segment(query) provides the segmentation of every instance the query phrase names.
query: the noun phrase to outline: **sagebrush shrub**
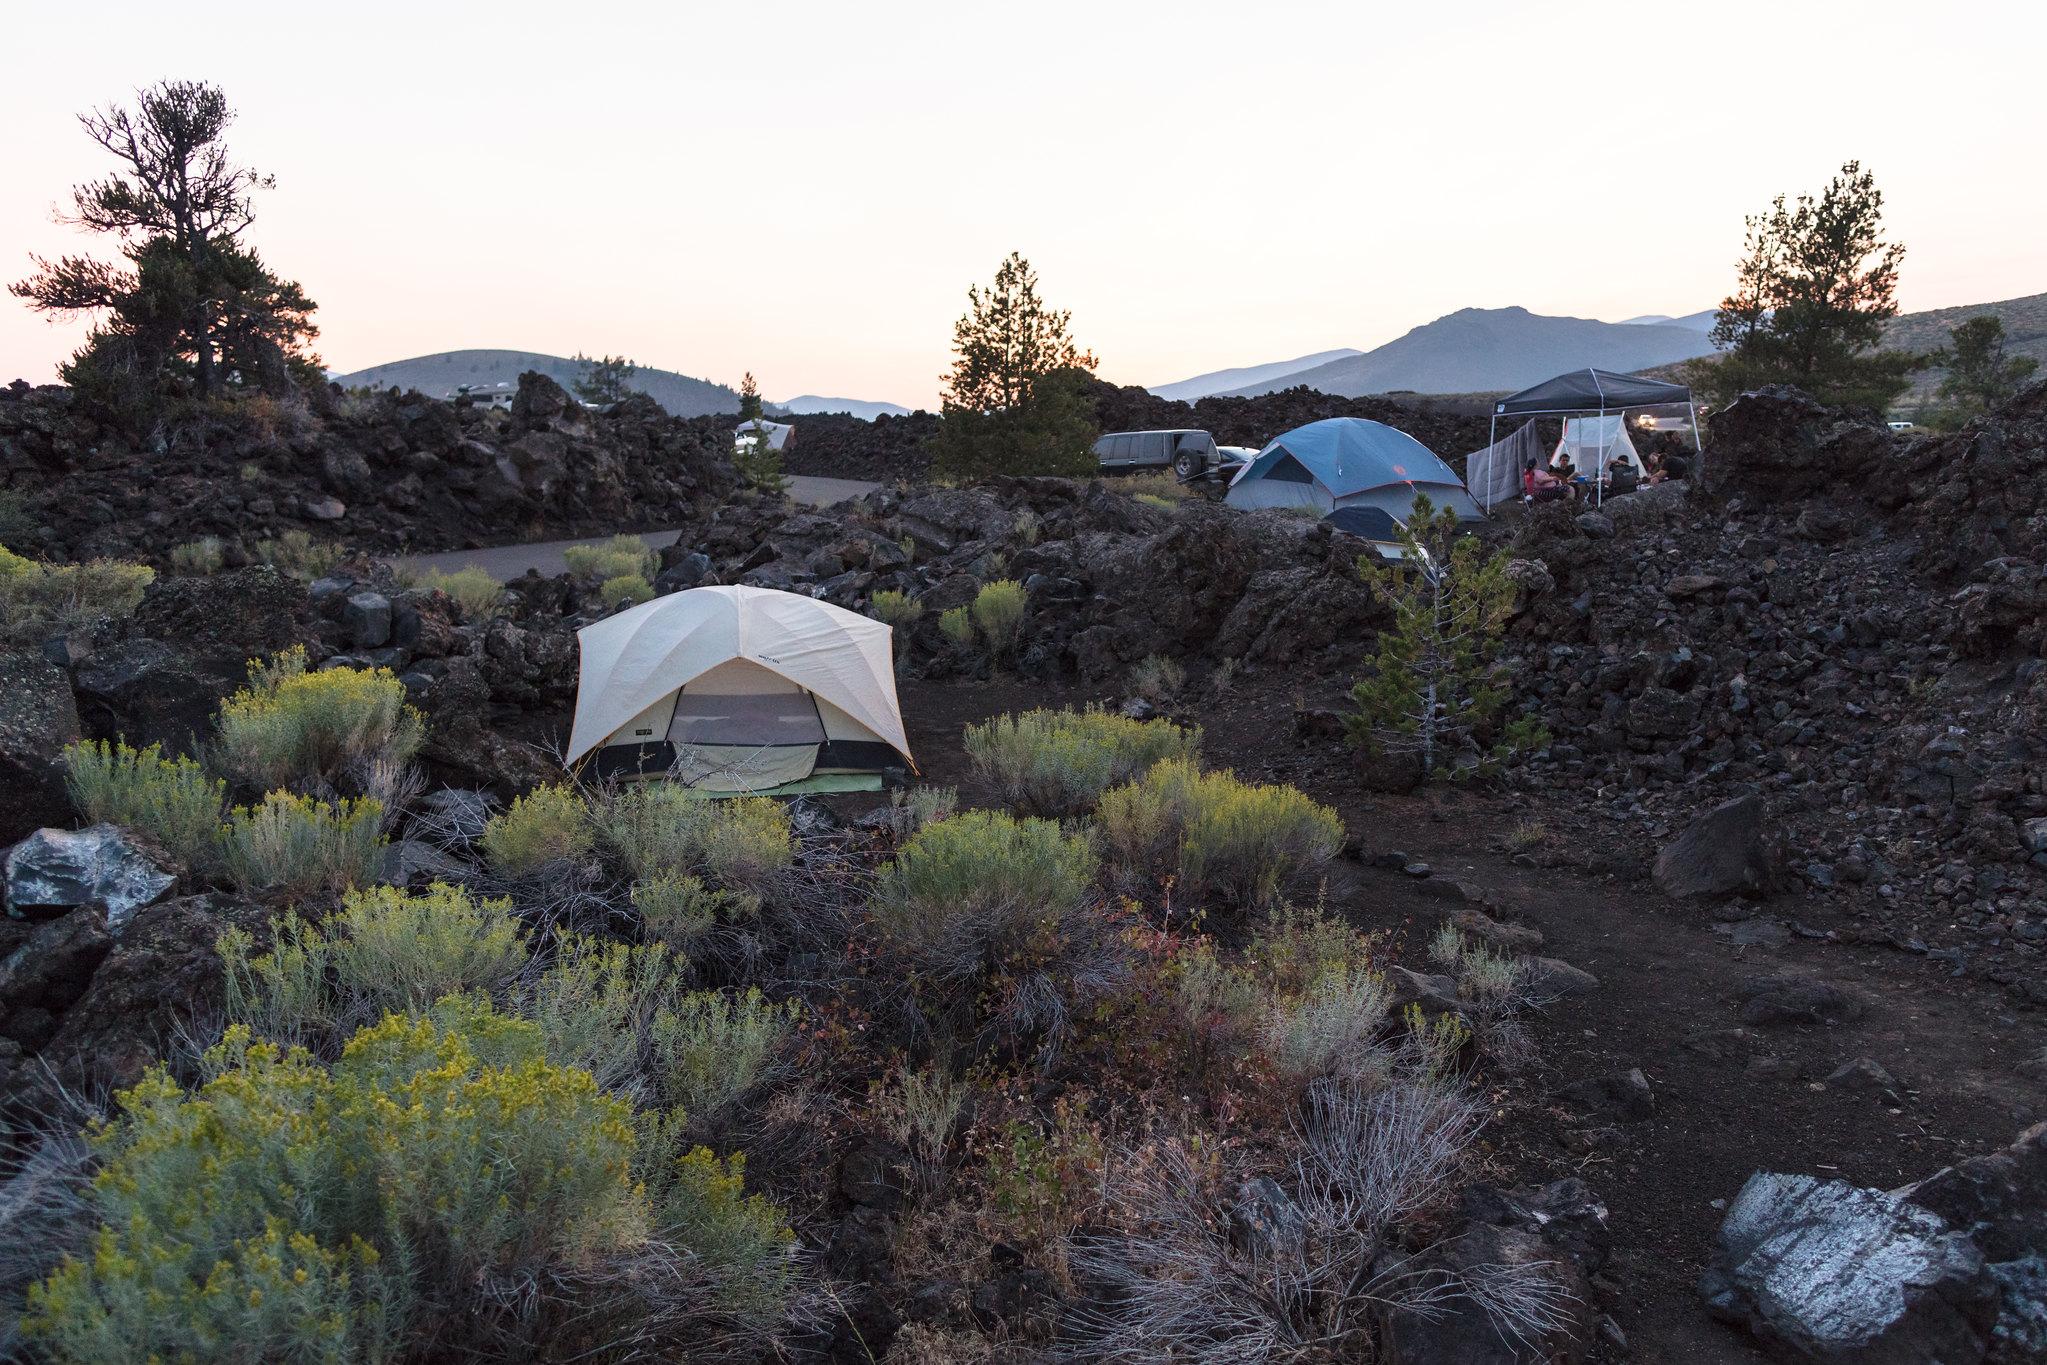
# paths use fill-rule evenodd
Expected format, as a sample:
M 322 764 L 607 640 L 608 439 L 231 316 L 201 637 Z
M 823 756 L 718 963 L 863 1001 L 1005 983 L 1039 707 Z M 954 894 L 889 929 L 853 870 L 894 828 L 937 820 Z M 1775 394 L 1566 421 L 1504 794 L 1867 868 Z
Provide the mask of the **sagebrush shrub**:
M 515 799 L 510 807 L 489 819 L 478 842 L 494 868 L 511 875 L 524 875 L 552 862 L 583 860 L 594 851 L 597 833 L 589 806 L 575 789 L 562 783 L 540 786 Z
M 637 1172 L 652 1206 L 654 1223 L 664 1237 L 709 1265 L 718 1277 L 722 1307 L 745 1316 L 764 1317 L 777 1313 L 795 1285 L 794 1235 L 780 1209 L 764 1196 L 744 1192 L 745 1156 L 739 1152 L 722 1159 L 703 1146 L 684 1145 L 685 1116 L 680 1112 L 651 1110 L 640 1115 Z
M 643 1077 L 648 1033 L 658 1013 L 678 997 L 682 989 L 677 960 L 662 944 L 638 947 L 576 935 L 564 935 L 557 944 L 554 961 L 522 999 L 522 1014 L 542 1028 L 551 1060 L 591 1072 L 605 1089 L 644 1099 L 650 1090 Z
M 338 891 L 375 882 L 382 873 L 386 842 L 382 831 L 384 812 L 381 802 L 370 799 L 352 799 L 330 804 L 284 791 L 272 791 L 255 807 L 236 807 L 221 830 L 219 846 L 222 864 L 233 881 L 246 891 L 296 896 Z
M 706 870 L 724 886 L 759 890 L 770 886 L 776 877 L 791 866 L 794 852 L 793 833 L 785 805 L 766 797 L 746 797 L 715 801 L 702 834 L 702 862 Z
M 970 810 L 929 824 L 906 841 L 881 872 L 870 905 L 871 921 L 886 946 L 907 966 L 917 1002 L 941 1036 L 974 1034 L 1006 1045 L 1029 1044 L 1045 1066 L 1055 1061 L 1078 1008 L 1121 987 L 1130 971 L 1128 945 L 1093 893 L 1097 857 L 1084 834 L 1066 834 L 1055 822 Z
M 404 684 L 387 669 L 332 668 L 308 673 L 304 647 L 293 646 L 264 663 L 251 661 L 248 684 L 225 701 L 216 718 L 216 752 L 221 768 L 257 790 L 331 787 L 344 776 L 374 768 L 403 770 L 424 741 L 424 723 L 418 710 L 407 703 Z
M 465 620 L 476 621 L 485 620 L 500 613 L 504 604 L 504 588 L 496 578 L 482 568 L 469 566 L 452 573 L 437 569 L 430 570 L 418 579 L 416 586 L 423 590 L 444 592 L 457 604 Z
M 655 594 L 653 587 L 646 579 L 636 574 L 627 574 L 606 579 L 600 586 L 599 598 L 607 608 L 616 609 L 622 606 L 636 605 L 652 600 Z
M 640 914 L 647 939 L 664 944 L 673 952 L 686 955 L 691 943 L 720 921 L 745 922 L 760 912 L 760 898 L 752 893 L 711 888 L 695 876 L 664 869 L 633 886 L 630 899 Z
M 1097 816 L 1108 845 L 1123 863 L 1161 875 L 1177 875 L 1183 887 L 1241 906 L 1268 903 L 1315 872 L 1340 850 L 1345 832 L 1336 814 L 1291 786 L 1242 783 L 1229 772 L 1203 773 L 1190 761 L 1175 759 L 1158 764 L 1139 781 L 1103 794 Z
M 959 807 L 957 788 L 921 785 L 905 790 L 900 788 L 890 793 L 889 826 L 898 840 L 906 839 L 927 826 L 956 813 Z
M 629 1105 L 605 1095 L 587 1073 L 549 1064 L 539 1028 L 454 999 L 424 1019 L 388 1018 L 351 1039 L 330 1072 L 302 1050 L 285 1051 L 235 1026 L 205 1060 L 206 1083 L 188 1095 L 161 1068 L 119 1097 L 116 1117 L 93 1137 L 103 1167 L 90 1195 L 101 1225 L 90 1255 L 71 1259 L 30 1292 L 26 1334 L 61 1361 L 224 1359 L 377 1360 L 412 1354 L 407 1334 L 443 1318 L 484 1314 L 497 1285 L 632 1248 L 644 1239 L 649 1209 L 634 1174 L 636 1131 Z
M 1052 924 L 1090 899 L 1097 863 L 1087 839 L 1064 833 L 1056 823 L 1040 819 L 1017 820 L 1001 812 L 973 810 L 930 824 L 906 841 L 882 872 L 873 906 L 878 927 L 888 939 L 915 954 L 943 961 L 957 957 L 976 961 L 976 950 L 992 942 L 1028 936 L 1034 927 Z
M 795 1002 L 771 1003 L 754 987 L 738 995 L 704 991 L 689 993 L 658 1012 L 652 1021 L 651 1044 L 655 1067 L 669 1103 L 681 1106 L 691 1114 L 716 1112 L 758 1082 L 793 1026 L 799 1010 Z
M 564 551 L 564 559 L 571 574 L 603 583 L 623 576 L 650 580 L 656 575 L 659 560 L 657 554 L 635 535 L 620 534 L 598 544 L 571 546 Z
M 1135 779 L 1165 760 L 1195 761 L 1202 737 L 1199 728 L 1183 728 L 1167 720 L 1138 721 L 1091 705 L 1080 712 L 1040 710 L 1002 716 L 965 728 L 964 745 L 977 774 L 996 785 L 1006 803 L 1032 815 L 1066 818 L 1087 814 L 1107 789 Z
M 767 889 L 793 862 L 793 835 L 785 807 L 768 797 L 709 799 L 675 783 L 648 782 L 629 785 L 609 795 L 596 816 L 605 841 L 620 855 L 634 878 L 645 879 L 662 872 L 705 871 L 725 887 L 757 891 Z
M 958 606 L 942 611 L 939 620 L 940 632 L 953 644 L 961 648 L 971 648 L 975 640 L 974 628 L 969 609 L 965 606 Z
M 1376 1037 L 1391 1013 L 1392 993 L 1381 974 L 1358 964 L 1321 971 L 1302 992 L 1273 1000 L 1263 1031 L 1264 1054 L 1282 1075 L 1299 1084 L 1327 1076 L 1368 1085 L 1390 1077 L 1390 1058 L 1376 1046 Z
M 475 900 L 465 888 L 436 883 L 418 896 L 387 885 L 345 893 L 339 913 L 316 925 L 290 911 L 273 921 L 270 949 L 254 955 L 252 937 L 237 928 L 226 931 L 216 944 L 226 970 L 225 1004 L 228 1017 L 262 1037 L 291 1041 L 307 1040 L 333 1029 L 374 1020 L 387 1012 L 420 1011 L 446 995 L 473 993 L 487 996 L 501 991 L 527 962 L 527 944 L 508 900 Z
M 1014 580 L 1002 579 L 982 585 L 972 604 L 972 617 L 992 655 L 999 658 L 1008 656 L 1012 652 L 1025 615 L 1027 599 L 1023 586 Z
M 91 823 L 108 822 L 142 832 L 191 870 L 204 867 L 213 862 L 225 798 L 224 783 L 207 775 L 198 763 L 186 757 L 165 758 L 158 743 L 137 751 L 124 743 L 86 741 L 69 745 L 64 752 L 67 790 L 75 807 Z

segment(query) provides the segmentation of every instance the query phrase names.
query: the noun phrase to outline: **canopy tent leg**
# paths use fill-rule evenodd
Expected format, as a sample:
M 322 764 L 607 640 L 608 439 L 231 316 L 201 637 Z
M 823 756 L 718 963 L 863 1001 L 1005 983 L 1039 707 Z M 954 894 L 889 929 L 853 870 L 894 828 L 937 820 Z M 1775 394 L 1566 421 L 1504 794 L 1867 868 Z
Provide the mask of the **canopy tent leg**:
M 1489 433 L 1487 451 L 1489 480 L 1496 478 L 1496 473 L 1493 467 L 1497 462 L 1498 454 L 1495 448 L 1497 443 L 1497 413 L 1489 417 Z M 1489 504 L 1482 508 L 1489 520 L 1493 509 Z M 1470 471 L 1467 466 L 1466 477 L 1468 487 Z M 1516 471 L 1517 483 L 1520 471 Z
M 1695 444 L 1696 466 L 1693 476 L 1694 483 L 1703 484 L 1703 450 L 1695 400 L 1688 400 L 1687 407 Z

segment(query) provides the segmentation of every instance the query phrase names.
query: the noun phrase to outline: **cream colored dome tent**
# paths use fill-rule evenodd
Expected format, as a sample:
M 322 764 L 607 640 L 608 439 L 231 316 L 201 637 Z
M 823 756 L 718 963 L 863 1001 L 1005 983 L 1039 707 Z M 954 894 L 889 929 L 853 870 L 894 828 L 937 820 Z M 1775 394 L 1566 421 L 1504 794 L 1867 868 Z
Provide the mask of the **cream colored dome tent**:
M 566 763 L 573 768 L 590 758 L 598 779 L 669 778 L 709 793 L 874 789 L 889 766 L 912 766 L 895 688 L 891 628 L 879 622 L 801 595 L 741 585 L 697 588 L 655 599 L 578 631 L 581 656 L 576 711 Z

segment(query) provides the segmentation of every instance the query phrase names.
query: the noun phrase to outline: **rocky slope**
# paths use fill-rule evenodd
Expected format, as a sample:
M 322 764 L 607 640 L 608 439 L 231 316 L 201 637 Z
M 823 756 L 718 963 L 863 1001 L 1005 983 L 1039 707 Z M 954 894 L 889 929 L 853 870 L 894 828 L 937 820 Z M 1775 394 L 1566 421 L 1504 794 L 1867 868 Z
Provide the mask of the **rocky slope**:
M 141 441 L 101 427 L 74 406 L 68 389 L 17 384 L 0 391 L 0 485 L 12 496 L 15 527 L 4 539 L 20 552 L 47 559 L 118 557 L 161 561 L 171 546 L 212 534 L 227 543 L 229 564 L 247 562 L 258 542 L 292 530 L 366 550 L 431 550 L 679 523 L 732 487 L 729 429 L 718 419 L 676 420 L 640 396 L 600 413 L 584 409 L 551 379 L 528 372 L 508 412 L 393 392 L 357 396 L 316 390 L 306 408 L 288 408 L 259 399 L 210 411 Z

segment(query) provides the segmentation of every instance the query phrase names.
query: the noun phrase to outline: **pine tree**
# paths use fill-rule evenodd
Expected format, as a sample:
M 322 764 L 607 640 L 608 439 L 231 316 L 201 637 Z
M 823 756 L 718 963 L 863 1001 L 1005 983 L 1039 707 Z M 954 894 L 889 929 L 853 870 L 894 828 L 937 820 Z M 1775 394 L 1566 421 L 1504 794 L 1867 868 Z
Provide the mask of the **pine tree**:
M 79 119 L 88 136 L 120 163 L 116 173 L 76 186 L 65 221 L 117 240 L 124 265 L 87 257 L 33 258 L 36 271 L 9 288 L 39 313 L 92 317 L 93 331 L 62 373 L 87 403 L 118 420 L 141 425 L 156 419 L 167 400 L 188 392 L 205 399 L 233 387 L 276 393 L 320 377 L 319 359 L 309 351 L 315 306 L 297 284 L 273 274 L 241 239 L 254 220 L 253 190 L 273 188 L 275 178 L 233 163 L 222 139 L 234 115 L 222 90 L 205 83 L 165 81 L 138 92 L 135 107 L 94 110 Z
M 1072 341 L 1069 312 L 1049 309 L 1038 295 L 1036 273 L 1018 253 L 1011 253 L 1001 264 L 990 288 L 970 287 L 968 311 L 955 324 L 954 363 L 944 379 L 941 427 L 933 446 L 935 468 L 951 478 L 970 478 L 995 474 L 1089 474 L 1097 468 L 1091 449 L 1096 431 L 1085 385 L 1097 361 Z
M 578 351 L 573 360 L 580 370 L 572 388 L 578 398 L 592 405 L 608 405 L 622 401 L 634 391 L 629 381 L 637 370 L 636 363 L 623 356 L 605 356 L 594 359 Z
M 746 485 L 777 496 L 787 493 L 787 485 L 781 452 L 775 448 L 756 381 L 749 370 L 744 376 L 739 389 L 741 427 L 735 438 L 734 466 Z
M 1496 655 L 1517 591 L 1507 574 L 1508 557 L 1503 551 L 1486 558 L 1478 539 L 1461 533 L 1454 509 L 1436 509 L 1426 495 L 1418 494 L 1409 520 L 1398 532 L 1404 560 L 1383 564 L 1375 553 L 1358 557 L 1358 571 L 1373 593 L 1393 609 L 1394 626 L 1379 635 L 1370 675 L 1354 684 L 1351 694 L 1357 710 L 1345 719 L 1351 741 L 1375 752 L 1416 754 L 1425 778 L 1466 776 L 1545 738 L 1538 725 L 1523 719 L 1507 724 L 1488 749 L 1483 746 L 1508 698 Z
M 1711 339 L 1724 354 L 1694 365 L 1695 383 L 1718 405 L 1765 384 L 1794 384 L 1824 403 L 1883 409 L 1907 388 L 1909 373 L 1924 362 L 1905 352 L 1879 350 L 1886 324 L 1898 311 L 1895 293 L 1905 246 L 1883 239 L 1882 197 L 1871 174 L 1851 160 L 1817 197 L 1801 194 L 1792 206 L 1779 194 L 1767 213 L 1747 217 L 1744 252 L 1735 289 L 1720 305 Z
M 2008 355 L 2003 321 L 1992 313 L 1970 319 L 1950 330 L 1951 344 L 1929 354 L 1927 363 L 1948 371 L 1938 391 L 1942 406 L 1933 416 L 1935 426 L 1957 427 L 2001 405 L 2017 393 L 2038 368 L 2038 361 L 2030 357 Z

